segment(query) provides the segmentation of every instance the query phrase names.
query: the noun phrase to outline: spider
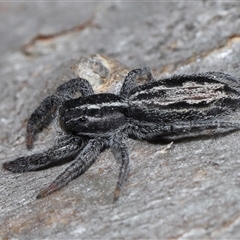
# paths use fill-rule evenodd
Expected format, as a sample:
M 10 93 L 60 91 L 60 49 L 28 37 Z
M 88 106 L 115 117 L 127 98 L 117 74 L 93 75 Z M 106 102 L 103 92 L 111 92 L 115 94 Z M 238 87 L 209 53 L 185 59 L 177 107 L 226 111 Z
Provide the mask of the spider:
M 231 115 L 240 105 L 240 86 L 237 80 L 228 74 L 217 72 L 211 72 L 188 75 L 176 75 L 165 79 L 155 80 L 149 68 L 145 67 L 129 71 L 124 81 L 119 95 L 109 93 L 95 94 L 89 82 L 81 78 L 72 79 L 59 86 L 54 94 L 44 99 L 30 117 L 27 124 L 27 130 L 26 143 L 28 148 L 32 148 L 35 137 L 41 130 L 49 124 L 56 115 L 58 116 L 59 124 L 66 134 L 62 137 L 49 149 L 43 152 L 21 157 L 3 164 L 4 169 L 14 172 L 24 172 L 38 170 L 64 159 L 75 160 L 50 185 L 38 194 L 36 198 L 42 198 L 64 186 L 87 171 L 102 151 L 107 148 L 111 149 L 115 157 L 120 164 L 120 170 L 114 196 L 114 201 L 118 200 L 120 192 L 128 174 L 129 156 L 125 141 L 128 137 L 147 141 L 158 140 L 171 140 L 180 137 L 188 137 L 202 135 L 211 135 L 240 129 L 240 124 L 231 120 Z M 148 82 L 142 85 L 136 86 L 136 80 L 142 76 L 147 76 Z M 81 97 L 73 99 L 75 93 L 81 93 Z

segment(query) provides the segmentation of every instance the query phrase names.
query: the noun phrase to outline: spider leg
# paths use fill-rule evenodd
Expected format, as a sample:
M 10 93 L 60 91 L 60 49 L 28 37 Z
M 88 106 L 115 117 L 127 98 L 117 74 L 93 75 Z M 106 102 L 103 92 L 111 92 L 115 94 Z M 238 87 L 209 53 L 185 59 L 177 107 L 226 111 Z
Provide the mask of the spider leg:
M 111 148 L 114 155 L 118 162 L 120 162 L 121 165 L 116 188 L 114 194 L 114 202 L 116 202 L 119 198 L 121 190 L 122 187 L 127 177 L 128 172 L 129 158 L 127 146 L 122 142 L 115 142 Z
M 148 79 L 148 81 L 152 81 L 154 79 L 152 75 L 151 71 L 149 67 L 145 67 L 143 68 L 135 69 L 130 71 L 126 77 L 123 84 L 120 92 L 120 96 L 126 99 L 128 96 L 131 90 L 136 87 L 136 81 L 138 77 L 145 75 L 147 75 Z
M 60 145 L 56 145 L 44 152 L 43 153 L 39 153 L 28 156 L 20 157 L 12 161 L 6 162 L 3 164 L 3 168 L 10 171 L 18 173 L 23 172 L 25 172 L 37 170 L 45 167 L 53 163 L 61 160 L 75 157 L 79 152 L 84 147 L 85 143 L 80 137 L 71 137 L 66 140 L 62 141 Z
M 228 132 L 240 129 L 240 124 L 235 122 L 227 121 L 214 121 L 208 120 L 210 121 L 187 122 L 180 122 L 163 125 L 155 123 L 141 123 L 138 121 L 134 121 L 134 125 L 129 128 L 129 135 L 135 138 L 140 139 L 151 140 L 165 138 L 173 139 L 178 136 L 182 137 L 203 135 L 216 134 L 221 133 Z
M 28 149 L 32 148 L 33 142 L 36 134 L 42 130 L 45 127 L 54 119 L 56 111 L 59 105 L 68 100 L 72 98 L 74 94 L 80 92 L 83 97 L 85 96 L 92 95 L 94 92 L 91 85 L 87 80 L 79 78 L 75 78 L 77 79 L 72 79 L 65 83 L 59 86 L 54 94 L 44 99 L 30 117 L 27 124 L 27 129 L 26 144 Z
M 82 97 L 86 97 L 87 96 L 95 94 L 91 85 L 87 80 L 80 78 L 75 78 L 77 79 L 72 79 L 65 83 L 64 83 L 57 88 L 56 93 L 58 95 L 62 97 L 67 96 L 65 97 L 71 99 L 74 94 L 79 92 L 80 94 L 81 92 Z
M 63 172 L 46 188 L 41 191 L 37 196 L 37 199 L 40 198 L 44 197 L 57 190 L 68 184 L 71 181 L 76 178 L 85 173 L 88 169 L 95 161 L 97 157 L 103 149 L 103 143 L 99 140 L 95 139 L 91 139 L 85 147 L 78 155 L 75 159 L 75 161 Z
M 194 122 L 190 124 L 180 124 L 172 125 L 171 128 L 171 132 L 173 133 L 165 135 L 167 139 L 168 138 L 171 139 L 171 137 L 176 138 L 180 136 L 180 138 L 187 137 L 196 137 L 202 135 L 206 136 L 211 135 L 215 135 L 229 132 L 239 130 L 240 128 L 240 124 L 236 122 L 226 121 L 201 121 L 197 122 Z
M 53 95 L 44 99 L 36 110 L 33 112 L 28 121 L 27 126 L 26 144 L 28 149 L 31 149 L 33 144 L 34 139 L 36 134 L 39 132 L 50 123 L 55 116 L 55 113 L 57 109 L 57 106 L 62 103 L 61 102 L 57 96 Z

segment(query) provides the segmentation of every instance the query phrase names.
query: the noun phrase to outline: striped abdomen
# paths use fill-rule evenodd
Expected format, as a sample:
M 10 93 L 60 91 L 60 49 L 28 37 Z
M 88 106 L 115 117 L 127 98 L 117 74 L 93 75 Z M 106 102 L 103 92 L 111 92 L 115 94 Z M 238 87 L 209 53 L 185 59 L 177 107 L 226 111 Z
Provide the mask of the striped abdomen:
M 166 79 L 162 81 L 161 80 L 140 86 L 136 88 L 130 93 L 129 102 L 130 111 L 132 115 L 132 118 L 143 122 L 150 122 L 167 123 L 191 121 L 203 121 L 222 116 L 227 112 L 234 109 L 240 105 L 240 94 L 230 86 L 222 82 L 204 77 L 201 77 L 196 75 L 196 77 L 186 76 L 178 76 L 178 79 L 172 78 Z

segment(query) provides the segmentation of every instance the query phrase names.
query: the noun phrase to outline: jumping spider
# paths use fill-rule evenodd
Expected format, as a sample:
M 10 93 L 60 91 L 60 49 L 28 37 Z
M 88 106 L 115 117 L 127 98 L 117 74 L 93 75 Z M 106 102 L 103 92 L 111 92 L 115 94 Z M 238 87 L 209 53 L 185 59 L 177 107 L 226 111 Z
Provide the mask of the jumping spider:
M 47 187 L 38 194 L 36 198 L 41 198 L 59 189 L 84 173 L 93 164 L 100 153 L 107 148 L 111 148 L 114 155 L 120 164 L 120 171 L 114 196 L 114 202 L 119 198 L 120 192 L 128 172 L 129 158 L 127 147 L 124 140 L 129 137 L 142 140 L 160 140 L 164 139 L 171 140 L 176 138 L 226 132 L 240 129 L 239 123 L 227 119 L 240 105 L 240 85 L 237 80 L 229 75 L 218 72 L 211 72 L 188 75 L 175 76 L 157 81 L 153 78 L 150 69 L 146 67 L 130 71 L 126 77 L 119 95 L 107 93 L 101 94 L 95 94 L 89 82 L 82 78 L 73 79 L 59 86 L 54 94 L 43 100 L 39 106 L 32 114 L 27 124 L 27 134 L 26 141 L 28 148 L 32 147 L 36 134 L 49 124 L 58 110 L 59 123 L 66 135 L 51 148 L 44 152 L 18 158 L 3 164 L 4 168 L 13 172 L 24 172 L 38 170 L 64 159 L 71 159 L 75 161 Z M 149 82 L 136 87 L 136 79 L 141 76 L 147 76 Z M 81 97 L 72 99 L 75 93 L 81 93 Z

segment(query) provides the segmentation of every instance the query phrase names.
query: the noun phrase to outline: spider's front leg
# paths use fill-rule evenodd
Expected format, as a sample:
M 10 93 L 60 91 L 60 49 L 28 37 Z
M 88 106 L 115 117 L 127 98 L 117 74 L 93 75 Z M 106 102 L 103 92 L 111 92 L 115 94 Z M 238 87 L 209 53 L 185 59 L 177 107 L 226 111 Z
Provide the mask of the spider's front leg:
M 59 189 L 68 184 L 69 182 L 78 177 L 87 171 L 90 166 L 94 163 L 97 157 L 104 148 L 104 142 L 99 139 L 91 139 L 85 147 L 76 157 L 74 162 L 63 172 L 46 188 L 41 191 L 37 196 L 37 198 L 41 198 L 46 196 Z
M 134 69 L 129 72 L 125 79 L 120 92 L 120 96 L 126 99 L 127 98 L 128 98 L 130 91 L 137 86 L 136 83 L 137 78 L 141 76 L 147 75 L 147 80 L 149 81 L 153 81 L 154 79 L 152 75 L 151 71 L 149 67 L 143 67 L 145 68 Z
M 73 158 L 82 150 L 86 143 L 86 141 L 79 137 L 71 137 L 66 139 L 65 136 L 62 141 L 46 151 L 42 153 L 38 153 L 28 156 L 20 157 L 12 161 L 6 162 L 2 166 L 7 170 L 17 173 L 32 171 L 41 169 L 48 166 L 53 163 L 60 161 L 64 159 L 68 159 Z
M 79 92 L 83 97 L 91 95 L 94 93 L 92 87 L 88 81 L 84 79 L 78 78 L 77 79 L 73 79 L 59 86 L 54 94 L 44 99 L 30 117 L 27 124 L 27 129 L 26 144 L 29 149 L 32 148 L 33 142 L 36 134 L 39 132 L 51 122 L 55 116 L 56 111 L 59 105 L 63 104 L 66 101 L 72 98 L 75 94 Z

